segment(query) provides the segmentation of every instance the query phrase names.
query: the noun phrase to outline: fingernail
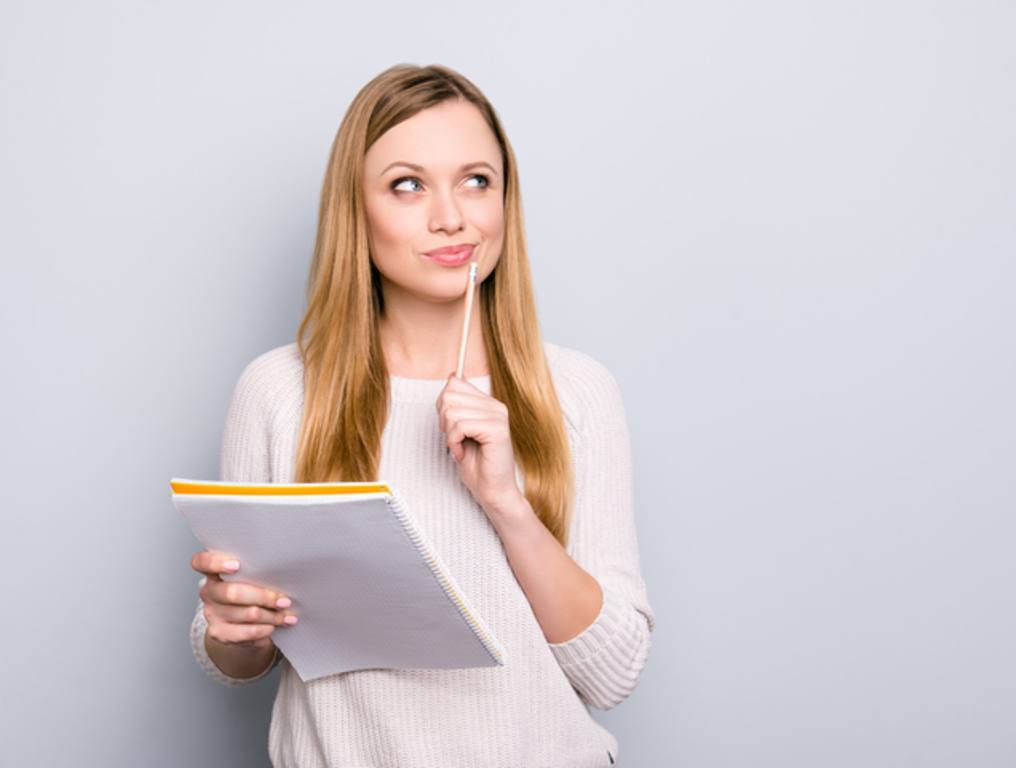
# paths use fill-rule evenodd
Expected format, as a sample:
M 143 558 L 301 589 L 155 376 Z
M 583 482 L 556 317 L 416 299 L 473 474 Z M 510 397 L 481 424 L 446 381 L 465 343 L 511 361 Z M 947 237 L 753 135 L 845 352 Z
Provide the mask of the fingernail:
M 290 599 L 286 597 L 282 597 L 277 600 L 276 606 L 280 608 L 284 608 L 288 607 L 292 604 Z
M 289 615 L 284 618 L 284 623 L 290 625 L 297 623 L 298 617 L 294 615 Z
M 228 570 L 237 570 L 239 567 L 239 562 L 236 560 L 230 560 L 223 563 L 223 567 Z

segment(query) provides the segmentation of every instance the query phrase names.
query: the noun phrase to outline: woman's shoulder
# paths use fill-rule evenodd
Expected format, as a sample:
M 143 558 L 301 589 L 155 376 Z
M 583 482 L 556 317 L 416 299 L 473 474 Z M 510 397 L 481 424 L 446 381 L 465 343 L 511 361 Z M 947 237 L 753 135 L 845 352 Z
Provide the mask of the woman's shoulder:
M 549 365 L 558 373 L 571 377 L 587 377 L 599 378 L 612 376 L 608 368 L 600 360 L 585 352 L 550 341 L 544 340 L 543 345 Z
M 250 399 L 272 409 L 289 400 L 301 400 L 303 395 L 303 364 L 296 341 L 272 348 L 259 354 L 247 362 L 240 374 L 235 387 L 234 397 Z
M 601 360 L 586 352 L 544 340 L 543 344 L 548 365 L 551 371 L 559 401 L 566 418 L 577 431 L 583 432 L 593 424 L 601 425 L 607 420 L 625 419 L 621 391 L 617 380 L 612 372 Z
M 302 372 L 303 365 L 298 346 L 295 341 L 271 348 L 259 354 L 248 362 L 247 367 L 253 370 L 268 372 L 273 372 L 277 375 L 285 375 L 285 373 Z

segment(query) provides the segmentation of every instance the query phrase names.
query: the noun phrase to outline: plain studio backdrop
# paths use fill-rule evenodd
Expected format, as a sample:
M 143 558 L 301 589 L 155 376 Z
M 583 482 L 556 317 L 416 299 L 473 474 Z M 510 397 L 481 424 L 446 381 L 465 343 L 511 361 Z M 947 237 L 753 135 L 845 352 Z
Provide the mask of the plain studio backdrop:
M 314 240 L 319 191 L 334 132 L 358 88 L 392 63 L 445 63 L 474 80 L 492 99 L 518 155 L 530 253 L 544 338 L 590 353 L 610 368 L 622 386 L 632 436 L 641 563 L 658 623 L 639 687 L 620 707 L 593 715 L 619 736 L 622 766 L 725 767 L 1013 766 L 1016 762 L 1016 604 L 1013 599 L 1016 487 L 1016 9 L 1000 2 L 573 4 L 112 3 L 8 2 L 0 6 L 0 162 L 4 435 L 4 673 L 0 763 L 5 766 L 262 766 L 277 675 L 242 689 L 226 689 L 203 676 L 187 643 L 199 581 L 188 561 L 199 546 L 170 502 L 169 477 L 217 477 L 220 437 L 232 386 L 253 356 L 294 339 Z

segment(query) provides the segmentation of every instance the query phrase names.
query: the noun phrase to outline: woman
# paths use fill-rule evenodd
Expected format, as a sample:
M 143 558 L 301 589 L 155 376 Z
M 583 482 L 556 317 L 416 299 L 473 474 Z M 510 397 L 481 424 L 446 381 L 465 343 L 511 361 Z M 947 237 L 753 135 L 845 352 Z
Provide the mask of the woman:
M 518 177 L 513 152 L 492 106 L 470 81 L 446 67 L 398 65 L 380 74 L 358 93 L 338 130 L 324 182 L 307 309 L 295 342 L 264 353 L 246 365 L 233 394 L 222 439 L 222 480 L 279 483 L 382 479 L 393 483 L 507 654 L 506 666 L 460 669 L 375 669 L 354 671 L 304 683 L 277 650 L 271 636 L 298 621 L 286 597 L 253 584 L 220 579 L 243 568 L 229 552 L 197 552 L 191 566 L 204 575 L 191 633 L 195 657 L 211 677 L 229 686 L 250 683 L 281 667 L 269 735 L 269 754 L 275 766 L 602 766 L 617 762 L 617 740 L 591 717 L 589 708 L 610 709 L 631 694 L 647 659 L 654 620 L 640 573 L 634 519 L 629 436 L 619 387 L 608 369 L 584 353 L 541 341 L 526 254 Z M 480 262 L 462 379 L 450 373 L 458 354 L 469 258 Z

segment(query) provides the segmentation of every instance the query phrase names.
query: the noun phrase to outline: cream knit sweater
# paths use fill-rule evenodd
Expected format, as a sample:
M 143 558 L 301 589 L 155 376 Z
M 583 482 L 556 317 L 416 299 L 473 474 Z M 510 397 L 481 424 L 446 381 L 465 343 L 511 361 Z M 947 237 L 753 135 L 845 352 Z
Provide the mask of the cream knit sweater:
M 446 453 L 435 404 L 446 381 L 390 377 L 391 403 L 383 435 L 379 479 L 393 483 L 479 613 L 506 649 L 506 666 L 463 669 L 376 669 L 348 672 L 304 683 L 280 652 L 264 674 L 244 680 L 227 676 L 208 658 L 204 644 L 206 624 L 200 599 L 189 636 L 196 659 L 210 677 L 228 686 L 246 685 L 281 668 L 268 737 L 268 752 L 275 768 L 569 768 L 596 768 L 618 764 L 618 740 L 591 716 L 588 708 L 611 709 L 633 692 L 648 657 L 654 618 L 640 570 L 634 514 L 631 449 L 620 389 L 609 370 L 587 354 L 544 341 L 544 348 L 564 414 L 574 459 L 576 496 L 568 553 L 601 584 L 605 601 L 597 619 L 577 636 L 563 643 L 548 643 L 511 568 L 495 529 L 457 476 L 457 465 Z M 267 351 L 250 362 L 239 377 L 228 409 L 221 451 L 221 480 L 244 482 L 293 482 L 296 446 L 303 402 L 303 366 L 295 342 Z M 469 379 L 489 395 L 490 376 Z

